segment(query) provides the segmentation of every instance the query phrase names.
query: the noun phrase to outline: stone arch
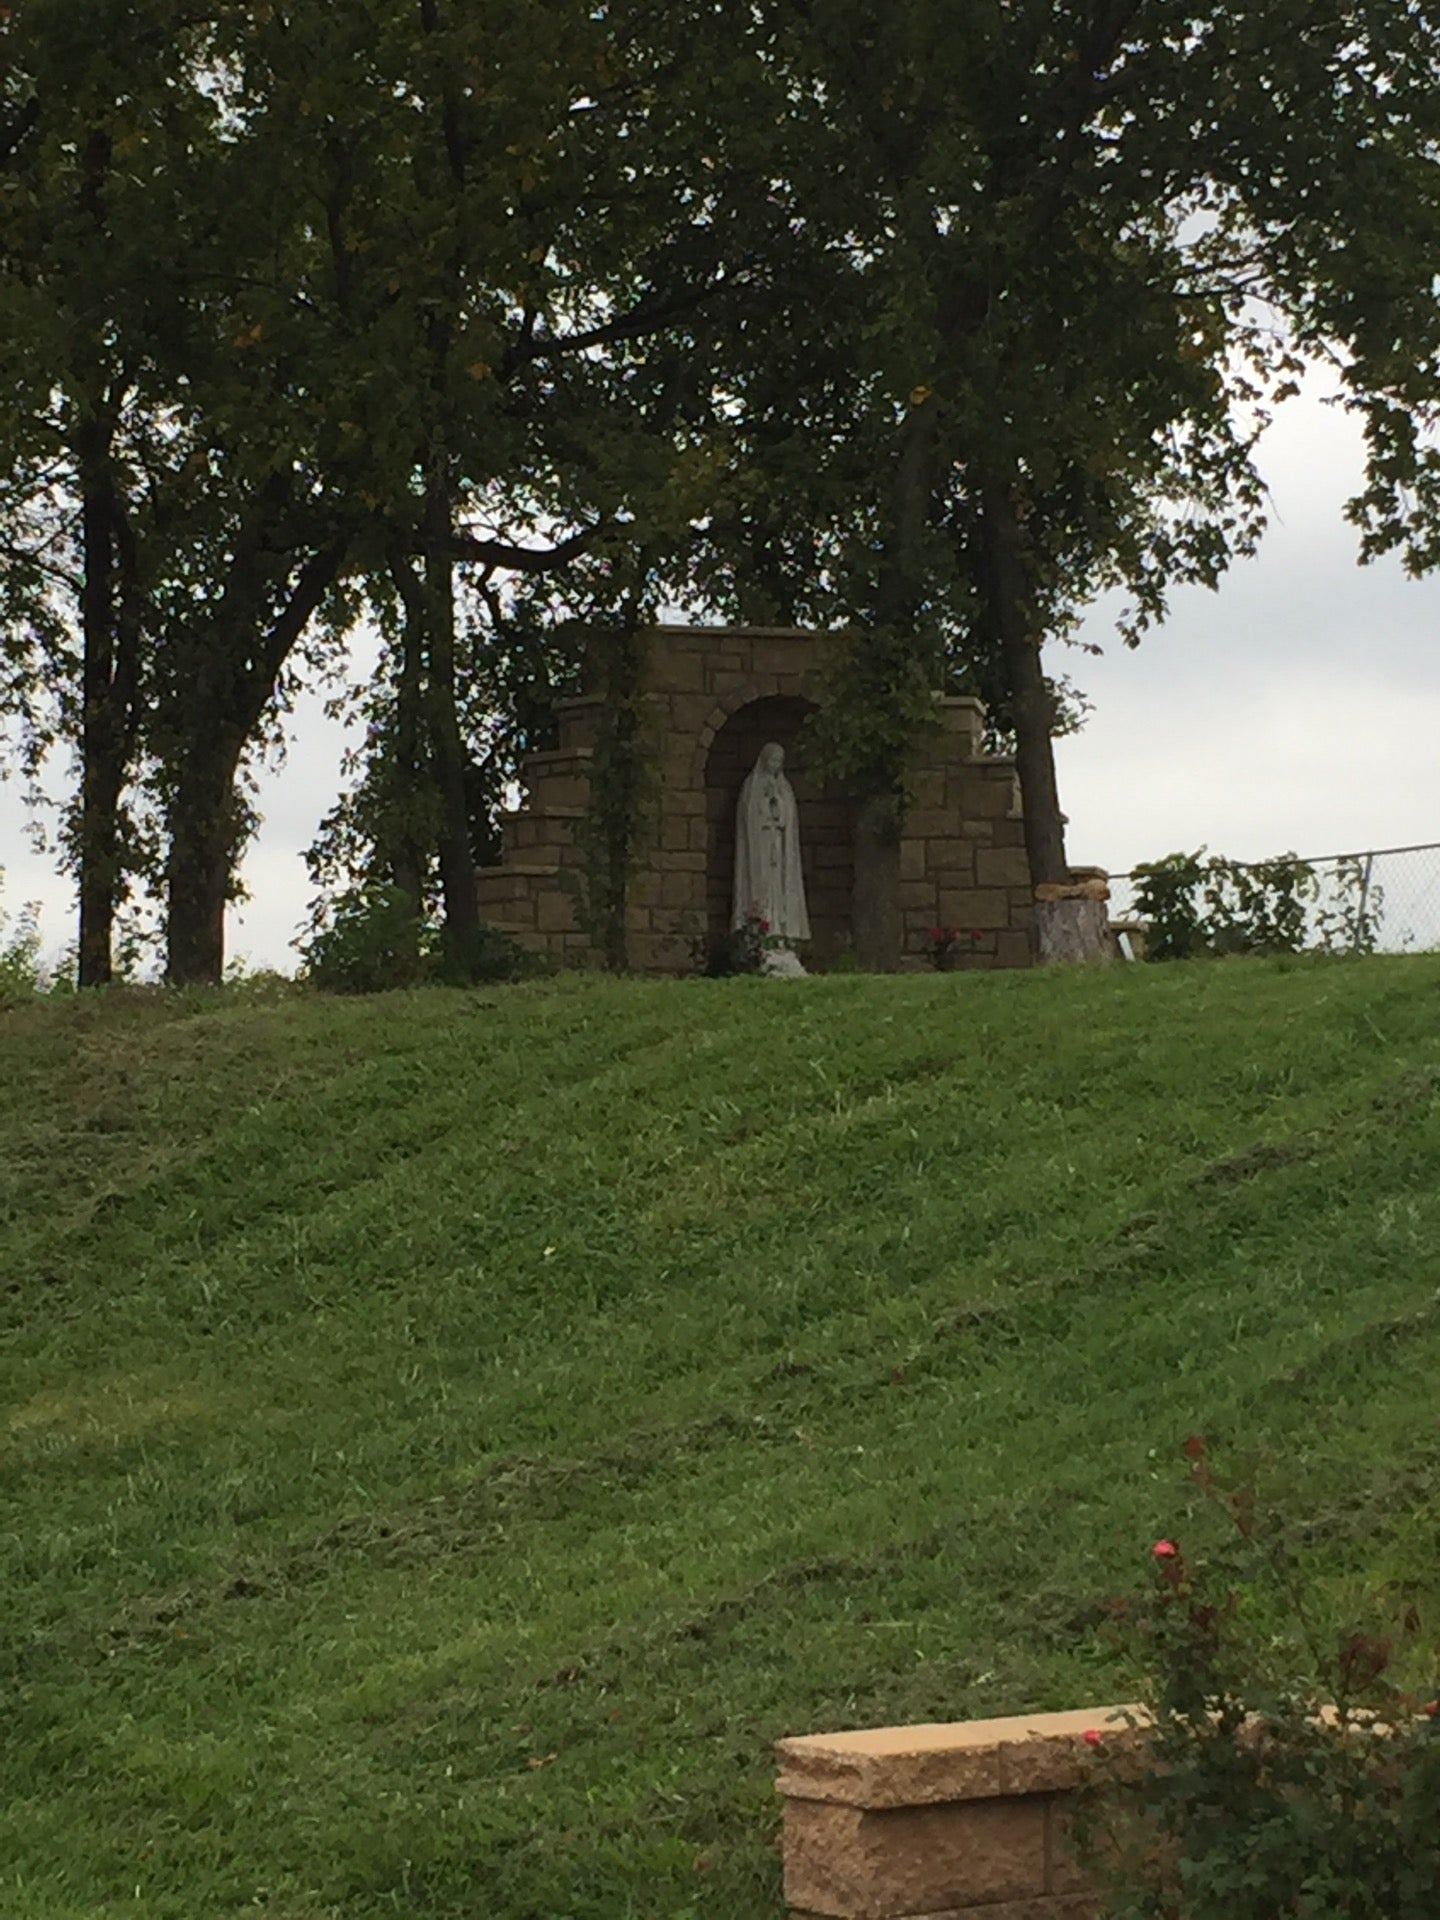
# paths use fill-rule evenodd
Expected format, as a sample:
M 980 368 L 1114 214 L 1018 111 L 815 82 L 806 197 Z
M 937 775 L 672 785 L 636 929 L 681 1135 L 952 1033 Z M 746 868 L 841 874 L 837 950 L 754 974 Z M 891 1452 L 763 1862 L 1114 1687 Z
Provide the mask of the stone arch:
M 708 756 L 717 734 L 736 713 L 760 701 L 774 699 L 797 699 L 813 712 L 819 705 L 820 687 L 815 675 L 788 675 L 753 679 L 717 698 L 696 737 L 689 775 L 693 784 L 703 784 Z
M 813 959 L 823 967 L 851 934 L 854 869 L 853 809 L 841 788 L 819 779 L 807 766 L 801 730 L 817 703 L 803 694 L 744 690 L 726 700 L 727 711 L 703 730 L 701 778 L 705 795 L 707 932 L 712 943 L 724 938 L 729 926 L 733 880 L 736 808 L 741 787 L 762 746 L 773 739 L 786 749 L 787 772 L 795 789 L 801 829 L 801 856 L 813 936 Z

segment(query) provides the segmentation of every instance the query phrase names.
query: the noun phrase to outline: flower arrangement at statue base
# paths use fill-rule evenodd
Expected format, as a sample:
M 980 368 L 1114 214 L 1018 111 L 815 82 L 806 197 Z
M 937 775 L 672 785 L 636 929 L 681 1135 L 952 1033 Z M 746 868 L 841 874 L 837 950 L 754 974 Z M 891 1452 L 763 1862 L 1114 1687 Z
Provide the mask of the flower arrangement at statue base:
M 772 932 L 770 922 L 757 912 L 752 911 L 721 940 L 697 943 L 696 968 L 712 977 L 726 977 L 738 974 L 756 974 L 787 978 L 808 977 L 791 941 Z
M 926 938 L 926 952 L 932 966 L 937 971 L 957 970 L 976 951 L 983 936 L 980 930 L 963 931 L 958 928 L 937 924 L 929 929 Z

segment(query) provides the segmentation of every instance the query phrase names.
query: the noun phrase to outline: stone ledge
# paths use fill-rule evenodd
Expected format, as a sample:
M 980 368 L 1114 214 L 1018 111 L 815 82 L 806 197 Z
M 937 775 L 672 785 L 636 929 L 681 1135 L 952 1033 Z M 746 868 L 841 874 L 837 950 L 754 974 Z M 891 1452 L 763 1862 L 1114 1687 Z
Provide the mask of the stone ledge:
M 1063 1895 L 1045 1895 L 1014 1901 L 988 1902 L 980 1907 L 953 1907 L 920 1915 L 906 1916 L 906 1920 L 1096 1920 L 1094 1897 L 1081 1894 Z M 834 1917 L 792 1908 L 790 1920 L 833 1920 Z
M 477 881 L 483 884 L 488 879 L 518 877 L 530 879 L 539 878 L 554 878 L 561 870 L 557 863 L 533 863 L 504 861 L 500 863 L 475 868 Z
M 539 767 L 542 772 L 550 772 L 567 762 L 578 762 L 587 766 L 593 761 L 596 750 L 591 746 L 574 745 L 547 749 L 538 749 L 526 752 L 523 757 L 524 768 Z
M 705 642 L 726 638 L 752 639 L 782 639 L 804 641 L 812 646 L 832 636 L 813 629 L 788 626 L 703 625 L 658 623 L 653 627 L 643 630 L 641 635 L 659 639 L 692 638 Z
M 776 1745 L 782 1768 L 776 1788 L 785 1798 L 823 1801 L 872 1810 L 1073 1789 L 1082 1775 L 1086 1732 L 1099 1731 L 1108 1738 L 1137 1739 L 1138 1731 L 1126 1728 L 1121 1717 L 1127 1714 L 1144 1723 L 1141 1707 L 1109 1707 L 960 1723 L 943 1723 L 786 1738 Z

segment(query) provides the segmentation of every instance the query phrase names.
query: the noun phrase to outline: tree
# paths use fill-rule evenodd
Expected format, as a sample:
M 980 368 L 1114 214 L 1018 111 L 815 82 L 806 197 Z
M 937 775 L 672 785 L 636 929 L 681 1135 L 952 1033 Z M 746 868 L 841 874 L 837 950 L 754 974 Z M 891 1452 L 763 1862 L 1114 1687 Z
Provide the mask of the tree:
M 867 787 L 877 823 L 904 803 L 902 757 L 918 687 L 947 655 L 981 686 L 1015 740 L 1034 880 L 1061 886 L 1069 877 L 1051 745 L 1056 700 L 1039 652 L 1105 586 L 1130 590 L 1127 640 L 1161 616 L 1174 583 L 1214 580 L 1259 537 L 1264 515 L 1255 439 L 1307 359 L 1337 363 L 1370 437 L 1369 485 L 1357 505 L 1369 551 L 1404 542 L 1414 565 L 1433 560 L 1438 463 L 1423 437 L 1437 394 L 1437 17 L 1430 5 L 1368 0 L 1335 8 L 1304 0 L 1175 8 L 1163 0 L 1002 0 L 959 10 L 920 0 L 885 8 L 817 3 L 767 7 L 773 62 L 786 73 L 791 125 L 776 172 L 818 273 L 830 335 L 806 377 L 814 329 L 769 379 L 750 359 L 728 396 L 734 436 L 753 460 L 818 417 L 827 423 L 802 509 L 824 533 L 799 571 L 807 601 L 863 629 L 831 708 L 832 741 Z M 768 524 L 788 544 L 800 500 L 793 496 Z M 837 387 L 836 357 L 852 362 L 848 409 Z
M 141 855 L 123 799 L 135 765 L 144 698 L 147 594 L 177 476 L 174 439 L 166 419 L 176 314 L 171 277 L 161 264 L 176 240 L 179 198 L 166 158 L 196 132 L 190 97 L 176 81 L 185 68 L 189 36 L 170 8 L 157 5 L 139 25 L 117 6 L 80 22 L 69 8 L 37 6 L 0 21 L 8 60 L 0 94 L 0 178 L 5 216 L 0 231 L 0 389 L 4 394 L 6 595 L 5 628 L 16 667 L 8 704 L 29 729 L 32 769 L 58 736 L 73 743 L 80 777 L 63 836 L 79 884 L 79 983 L 101 985 L 111 978 L 115 916 Z
M 54 727 L 75 741 L 80 772 L 69 837 L 80 880 L 80 982 L 89 986 L 109 979 L 115 908 L 138 856 L 125 790 L 143 764 L 164 810 L 167 970 L 173 980 L 219 980 L 223 957 L 223 912 L 246 819 L 235 778 L 296 645 L 342 573 L 346 517 L 338 497 L 305 465 L 290 368 L 268 349 L 252 358 L 270 316 L 245 317 L 242 307 L 295 266 L 304 227 L 257 191 L 276 155 L 251 137 L 227 83 L 236 79 L 224 9 L 212 20 L 163 0 L 76 17 L 73 9 L 40 5 L 6 19 L 15 44 L 3 294 L 17 322 L 7 339 L 18 388 L 15 474 L 30 476 L 54 537 L 30 550 L 32 624 L 44 592 L 71 589 L 78 646 L 51 643 L 49 663 L 62 669 Z
M 474 14 L 428 2 L 419 7 L 374 6 L 365 57 L 378 69 L 373 96 L 355 82 L 356 60 L 307 62 L 343 76 L 308 117 L 350 161 L 351 194 L 337 214 L 355 359 L 349 401 L 370 457 L 360 492 L 372 505 L 376 561 L 365 576 L 393 657 L 371 711 L 373 752 L 353 804 L 336 815 L 320 853 L 328 872 L 337 853 L 375 863 L 417 900 L 436 847 L 449 944 L 460 950 L 476 929 L 469 805 L 476 719 L 462 682 L 501 689 L 518 630 L 542 680 L 571 671 L 564 628 L 583 604 L 595 644 L 617 667 L 661 589 L 664 561 L 682 563 L 709 470 L 680 401 L 697 377 L 693 324 L 748 271 L 731 242 L 747 180 L 715 172 L 715 90 L 734 102 L 753 75 L 718 7 L 680 23 L 644 4 L 546 8 L 545 58 L 534 58 L 537 9 L 521 4 Z M 633 807 L 607 809 L 605 915 L 615 928 Z M 539 582 L 551 582 L 553 639 L 515 616 Z M 614 711 L 616 791 L 630 791 L 618 705 Z M 458 632 L 455 608 L 468 600 L 485 618 Z M 376 390 L 374 365 L 404 369 Z M 606 673 L 620 700 L 624 673 Z M 488 634 L 492 658 L 473 649 Z

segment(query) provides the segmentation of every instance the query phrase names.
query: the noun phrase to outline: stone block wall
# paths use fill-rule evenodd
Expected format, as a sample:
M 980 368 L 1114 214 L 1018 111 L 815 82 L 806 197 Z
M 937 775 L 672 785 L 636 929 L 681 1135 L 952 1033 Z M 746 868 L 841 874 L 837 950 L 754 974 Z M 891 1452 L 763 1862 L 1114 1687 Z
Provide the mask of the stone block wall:
M 802 859 L 814 940 L 807 958 L 823 970 L 850 941 L 854 886 L 854 807 L 846 793 L 815 778 L 805 764 L 803 724 L 822 696 L 828 636 L 796 629 L 660 627 L 650 635 L 643 683 L 655 800 L 641 824 L 626 914 L 630 965 L 643 972 L 685 973 L 728 926 L 736 800 L 760 747 L 772 738 L 784 745 L 801 821 Z M 900 927 L 893 965 L 925 968 L 930 929 L 939 924 L 962 930 L 954 961 L 962 967 L 1026 966 L 1033 959 L 1034 917 L 1013 763 L 982 751 L 983 711 L 974 699 L 937 697 L 934 723 L 915 744 L 915 801 L 898 854 Z M 589 697 L 561 703 L 559 748 L 529 756 L 524 769 L 525 803 L 505 821 L 503 861 L 477 875 L 482 915 L 564 964 L 586 964 L 596 958 L 578 917 L 580 846 L 598 718 L 598 701 Z
M 1066 1839 L 1069 1799 L 1084 1775 L 1089 1733 L 1135 1745 L 1144 1735 L 1123 1726 L 1117 1716 L 1141 1710 L 1104 1707 L 1080 1712 L 792 1738 L 779 1742 L 785 1897 L 794 1920 L 1022 1920 L 1096 1920 L 1098 1902 L 1070 1855 Z
M 982 753 L 983 710 L 977 701 L 957 698 L 937 702 L 938 731 L 915 781 L 913 805 L 900 851 L 900 900 L 903 923 L 901 965 L 906 968 L 926 966 L 930 929 L 937 925 L 959 930 L 951 964 L 963 967 L 1022 967 L 1033 960 L 1034 912 L 1017 777 L 1012 760 Z

